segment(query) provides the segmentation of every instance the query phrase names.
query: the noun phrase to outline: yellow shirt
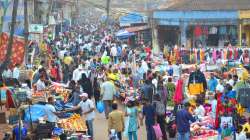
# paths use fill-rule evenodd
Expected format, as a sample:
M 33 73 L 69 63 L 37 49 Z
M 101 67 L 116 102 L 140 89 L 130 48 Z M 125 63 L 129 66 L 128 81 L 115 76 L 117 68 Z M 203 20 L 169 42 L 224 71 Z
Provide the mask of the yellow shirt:
M 120 132 L 124 131 L 124 116 L 123 112 L 122 112 L 118 110 L 116 110 L 112 111 L 109 115 L 108 120 L 108 128 L 109 130 L 114 129 L 118 132 Z

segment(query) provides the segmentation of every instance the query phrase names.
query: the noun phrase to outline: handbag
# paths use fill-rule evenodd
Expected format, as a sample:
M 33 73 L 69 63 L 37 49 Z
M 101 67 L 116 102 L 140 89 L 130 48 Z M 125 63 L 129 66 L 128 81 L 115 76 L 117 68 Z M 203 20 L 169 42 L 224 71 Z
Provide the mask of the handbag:
M 153 126 L 153 127 L 155 134 L 157 140 L 160 140 L 158 139 L 162 138 L 163 135 L 159 124 L 158 123 Z
M 96 107 L 99 113 L 103 113 L 105 109 L 104 107 L 104 103 L 102 101 L 98 101 Z

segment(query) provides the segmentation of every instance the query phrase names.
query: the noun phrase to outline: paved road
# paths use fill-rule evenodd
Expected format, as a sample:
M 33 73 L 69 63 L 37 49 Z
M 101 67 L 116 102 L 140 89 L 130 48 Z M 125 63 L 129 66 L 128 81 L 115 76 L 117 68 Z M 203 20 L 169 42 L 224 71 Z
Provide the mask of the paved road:
M 94 122 L 94 134 L 95 140 L 108 140 L 108 128 L 107 119 L 106 121 L 104 113 L 100 114 L 101 113 L 96 112 L 96 118 Z M 146 140 L 146 131 L 145 127 L 141 127 L 138 131 L 138 140 Z M 123 140 L 127 140 L 128 139 L 124 137 Z M 121 106 L 118 107 L 122 110 L 123 110 Z

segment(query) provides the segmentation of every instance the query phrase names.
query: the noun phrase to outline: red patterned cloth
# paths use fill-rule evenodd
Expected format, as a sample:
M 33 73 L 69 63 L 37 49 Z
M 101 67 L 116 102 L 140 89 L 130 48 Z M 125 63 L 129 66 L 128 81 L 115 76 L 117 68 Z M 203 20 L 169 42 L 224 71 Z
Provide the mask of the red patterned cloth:
M 12 67 L 16 65 L 14 64 L 22 64 L 22 63 L 24 59 L 25 47 L 24 47 L 25 45 L 24 40 L 16 37 L 14 37 L 13 44 L 11 60 L 10 64 Z M 5 58 L 7 51 L 8 41 L 9 37 L 8 34 L 4 33 L 2 33 L 2 35 L 0 37 L 0 62 L 3 62 Z

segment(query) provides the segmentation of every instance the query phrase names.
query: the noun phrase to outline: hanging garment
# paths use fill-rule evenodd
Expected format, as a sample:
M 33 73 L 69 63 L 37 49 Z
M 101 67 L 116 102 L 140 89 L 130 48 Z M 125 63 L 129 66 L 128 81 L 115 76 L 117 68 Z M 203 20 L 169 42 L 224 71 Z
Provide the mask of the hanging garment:
M 205 59 L 205 51 L 206 50 L 202 49 L 200 51 L 200 59 L 201 63 L 203 63 Z
M 194 33 L 195 37 L 200 37 L 202 35 L 202 31 L 201 26 L 197 25 L 194 30 Z
M 197 51 L 199 51 L 195 48 L 194 47 L 193 54 L 194 52 L 194 56 L 195 60 L 194 58 L 195 62 L 196 64 L 198 60 L 197 57 Z
M 227 49 L 223 49 L 223 60 L 227 60 Z
M 233 52 L 232 49 L 228 49 L 228 60 L 232 60 L 233 56 Z
M 200 63 L 200 49 L 198 49 L 197 52 L 197 63 Z
M 216 64 L 217 54 L 216 49 L 213 49 L 212 56 L 214 64 L 215 62 Z
M 239 60 L 242 54 L 243 54 L 243 50 L 242 49 L 238 49 L 238 58 Z
M 233 36 L 236 36 L 237 34 L 236 27 L 235 26 L 231 26 L 229 29 L 229 34 Z
M 194 64 L 195 62 L 195 55 L 193 50 L 191 48 L 190 50 L 190 58 L 191 64 Z
M 235 47 L 234 49 L 234 60 L 237 60 L 238 58 L 238 51 Z
M 208 27 L 206 26 L 204 26 L 202 32 L 203 30 L 203 35 L 207 36 L 209 34 Z
M 221 59 L 222 52 L 221 51 L 216 49 L 216 59 Z
M 218 30 L 217 27 L 211 27 L 209 30 L 209 34 L 217 34 Z
M 223 26 L 219 27 L 219 34 L 221 35 L 225 35 L 227 33 L 227 29 L 226 26 Z
M 179 80 L 178 79 L 176 88 L 173 98 L 175 104 L 181 104 L 183 100 L 183 81 L 181 80 Z

